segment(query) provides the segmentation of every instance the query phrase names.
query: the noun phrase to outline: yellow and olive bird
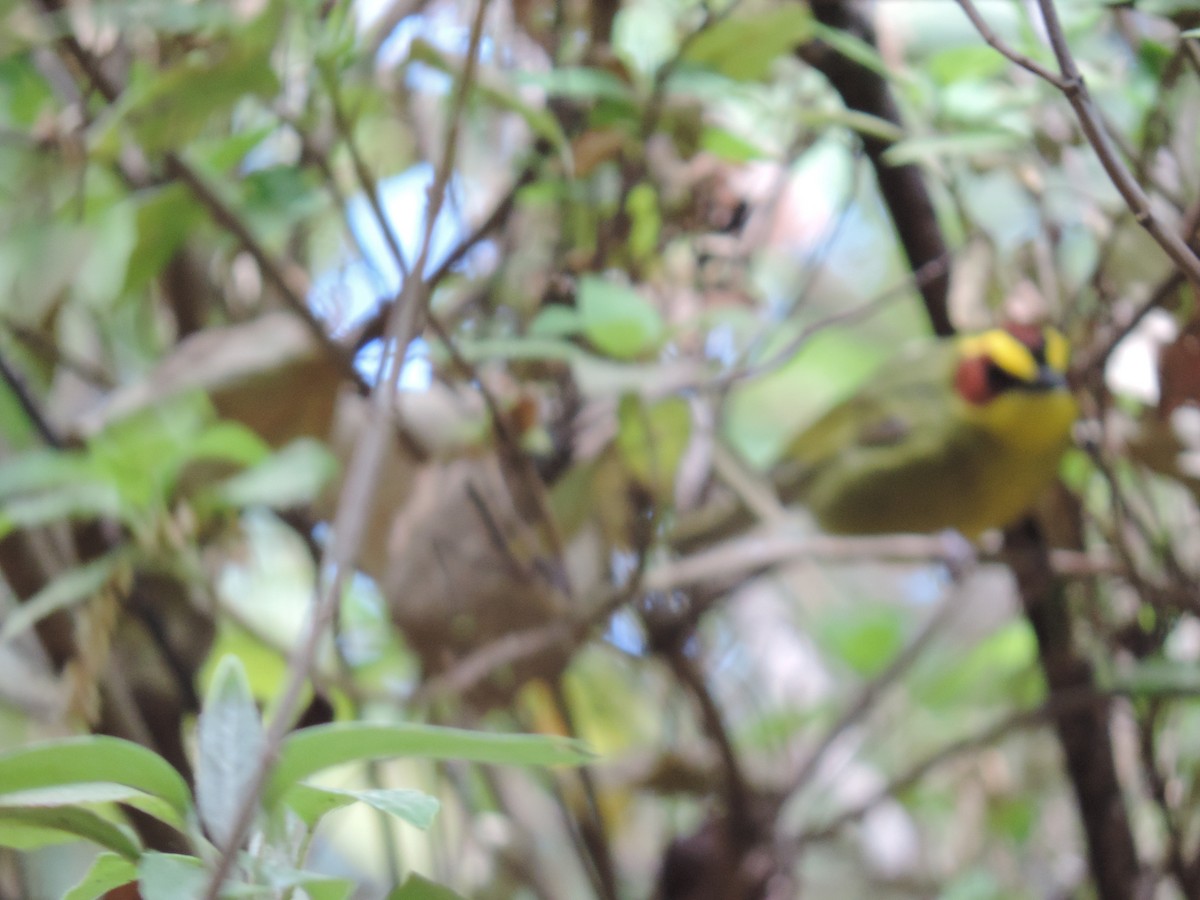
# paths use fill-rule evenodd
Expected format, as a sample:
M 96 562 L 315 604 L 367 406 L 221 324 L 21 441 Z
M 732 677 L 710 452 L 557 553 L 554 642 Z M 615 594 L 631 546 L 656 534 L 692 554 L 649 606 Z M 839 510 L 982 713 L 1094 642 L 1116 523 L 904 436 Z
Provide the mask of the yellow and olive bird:
M 1030 509 L 1055 476 L 1061 456 L 1068 445 L 1077 408 L 1065 379 L 1069 350 L 1065 337 L 1053 328 L 1011 324 L 1003 328 L 937 341 L 885 363 L 859 392 L 830 409 L 791 443 L 773 477 L 783 500 L 806 505 L 826 532 L 843 534 L 930 533 L 953 528 L 972 540 L 987 529 L 1008 526 Z

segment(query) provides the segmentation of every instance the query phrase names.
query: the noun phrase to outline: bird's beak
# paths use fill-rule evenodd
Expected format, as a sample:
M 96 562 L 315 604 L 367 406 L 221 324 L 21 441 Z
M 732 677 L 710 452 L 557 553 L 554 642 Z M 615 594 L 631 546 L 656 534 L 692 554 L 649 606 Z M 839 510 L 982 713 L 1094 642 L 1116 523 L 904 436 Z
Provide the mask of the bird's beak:
M 1055 390 L 1067 387 L 1067 381 L 1064 374 L 1051 366 L 1044 364 L 1039 367 L 1036 378 L 1032 384 L 1033 388 L 1037 390 Z

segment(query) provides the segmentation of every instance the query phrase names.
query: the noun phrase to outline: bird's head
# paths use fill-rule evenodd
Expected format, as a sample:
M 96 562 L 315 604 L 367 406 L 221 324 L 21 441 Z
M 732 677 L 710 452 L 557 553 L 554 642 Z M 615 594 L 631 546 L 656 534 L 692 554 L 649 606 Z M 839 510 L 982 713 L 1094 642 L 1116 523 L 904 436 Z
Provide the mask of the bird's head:
M 1070 345 L 1062 333 L 1051 327 L 1010 324 L 957 339 L 958 358 L 953 384 L 970 420 L 1010 444 L 1015 443 L 1034 448 L 1064 442 L 1077 413 L 1066 379 Z

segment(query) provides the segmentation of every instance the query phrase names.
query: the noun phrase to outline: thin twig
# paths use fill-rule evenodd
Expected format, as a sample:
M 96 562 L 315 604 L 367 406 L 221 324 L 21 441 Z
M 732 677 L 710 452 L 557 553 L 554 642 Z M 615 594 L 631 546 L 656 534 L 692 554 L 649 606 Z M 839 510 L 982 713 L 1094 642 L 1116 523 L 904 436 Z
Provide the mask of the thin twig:
M 213 187 L 178 152 L 168 151 L 163 154 L 163 171 L 166 176 L 185 185 L 217 225 L 233 235 L 258 266 L 265 281 L 277 291 L 286 306 L 302 320 L 320 346 L 363 394 L 371 389 L 354 366 L 353 360 L 329 335 L 324 326 L 311 310 L 306 297 L 308 289 L 307 276 L 293 261 L 276 259 L 253 233 L 246 222 L 221 198 Z M 111 105 L 118 101 L 120 92 L 92 56 L 73 35 L 68 34 L 59 39 L 59 44 L 86 76 L 91 86 Z M 49 0 L 41 0 L 42 8 L 48 16 L 56 15 L 57 7 Z
M 362 543 L 374 489 L 389 437 L 406 349 L 416 335 L 421 309 L 427 299 L 420 276 L 429 256 L 433 233 L 453 168 L 460 119 L 471 82 L 482 37 L 487 0 L 480 0 L 471 27 L 467 58 L 452 103 L 443 152 L 429 190 L 421 248 L 411 276 L 406 280 L 390 317 L 385 339 L 392 352 L 385 354 L 380 377 L 372 393 L 372 418 L 354 453 L 333 523 L 332 539 L 319 573 L 327 574 L 304 635 L 289 664 L 288 678 L 266 735 L 260 757 L 235 813 L 227 842 L 221 848 L 203 896 L 208 900 L 217 898 L 253 822 L 261 796 L 285 738 L 291 728 L 320 645 L 336 615 L 343 588 L 352 571 Z
M 1049 83 L 1064 93 L 1069 89 L 1067 82 L 1050 69 L 1011 47 L 1002 41 L 979 12 L 971 0 L 959 0 L 959 4 L 971 23 L 988 45 L 1015 64 Z
M 112 388 L 115 383 L 113 378 L 104 370 L 97 365 L 74 355 L 63 349 L 52 339 L 43 333 L 20 322 L 10 316 L 0 316 L 0 325 L 10 331 L 14 337 L 36 354 L 47 354 L 52 358 L 55 365 L 73 373 L 85 381 L 100 388 Z
M 1008 46 L 991 31 L 971 0 L 956 0 L 987 43 L 1007 58 L 1051 84 L 1063 94 L 1074 110 L 1084 136 L 1139 225 L 1143 227 L 1193 283 L 1200 287 L 1200 259 L 1177 233 L 1165 227 L 1152 212 L 1149 198 L 1122 159 L 1089 92 L 1068 45 L 1053 0 L 1037 0 L 1047 35 L 1060 71 L 1056 74 Z
M 521 512 L 528 511 L 531 503 L 533 516 L 542 527 L 542 535 L 546 540 L 553 559 L 561 562 L 565 558 L 566 544 L 551 508 L 545 485 L 539 476 L 530 458 L 521 448 L 518 436 L 513 432 L 496 398 L 458 348 L 449 334 L 435 316 L 428 315 L 428 324 L 441 341 L 462 374 L 476 384 L 487 409 L 502 464 L 503 480 L 516 509 Z M 559 586 L 571 601 L 570 584 L 564 573 Z M 508 476 L 508 472 L 514 472 L 519 482 L 516 486 Z
M 882 803 L 902 793 L 924 779 L 931 771 L 960 756 L 992 745 L 1020 731 L 1039 726 L 1045 722 L 1082 708 L 1109 704 L 1113 695 L 1094 691 L 1079 690 L 1073 693 L 1056 695 L 1037 708 L 1017 711 L 1008 715 L 977 733 L 953 742 L 932 753 L 892 779 L 864 800 L 844 810 L 824 824 L 806 829 L 785 842 L 786 849 L 795 854 L 803 846 L 831 838 L 845 827 L 861 819 Z
M 855 700 L 844 709 L 836 722 L 826 731 L 821 740 L 792 778 L 789 793 L 795 793 L 803 789 L 812 779 L 829 750 L 844 733 L 871 710 L 885 690 L 896 682 L 919 658 L 931 641 L 945 628 L 951 616 L 962 603 L 956 582 L 946 593 L 938 607 L 913 639 L 895 655 L 892 661 L 860 690 Z
M 1159 716 L 1162 710 L 1161 702 L 1157 698 L 1150 703 L 1145 716 L 1139 723 L 1139 747 L 1143 774 L 1152 797 L 1159 811 L 1162 826 L 1167 835 L 1166 863 L 1177 882 L 1183 896 L 1194 898 L 1197 894 L 1196 886 L 1193 882 L 1194 874 L 1185 860 L 1184 852 L 1185 840 L 1179 819 L 1168 797 L 1168 785 L 1158 767 L 1156 734 Z
M 532 163 L 526 167 L 485 218 L 448 253 L 426 280 L 426 289 L 430 294 L 468 254 L 506 219 L 515 204 L 516 197 L 521 189 L 532 182 L 536 176 L 536 166 Z M 360 350 L 372 341 L 379 338 L 392 303 L 388 300 L 380 303 L 375 313 L 354 332 L 353 347 Z
M 1089 376 L 1102 370 L 1117 345 L 1132 332 L 1149 313 L 1165 304 L 1182 287 L 1186 279 L 1180 271 L 1174 270 L 1154 288 L 1141 305 L 1137 307 L 1125 322 L 1112 330 L 1097 347 L 1091 350 L 1076 368 L 1077 371 Z
M 699 662 L 678 643 L 666 649 L 664 656 L 676 677 L 692 695 L 699 707 L 703 731 L 716 746 L 721 762 L 723 795 L 730 846 L 741 852 L 756 841 L 756 829 L 751 810 L 752 793 L 748 780 L 719 706 L 708 685 Z
M 569 776 L 577 780 L 585 801 L 586 815 L 572 815 L 577 824 L 583 851 L 592 863 L 597 883 L 597 893 L 604 900 L 616 900 L 619 895 L 617 872 L 599 799 L 594 772 L 590 766 L 582 765 L 571 771 Z M 564 688 L 563 678 L 559 677 L 550 687 L 551 696 L 557 713 L 566 727 L 567 737 L 579 738 L 579 731 Z
M 379 229 L 398 268 L 402 278 L 407 279 L 410 274 L 408 263 L 391 219 L 383 207 L 377 181 L 362 155 L 353 133 L 353 128 L 342 105 L 337 78 L 327 67 L 321 66 L 320 72 L 327 91 L 333 112 L 334 124 L 340 134 L 349 154 L 356 177 L 371 209 Z
M 913 287 L 919 290 L 940 278 L 945 277 L 949 270 L 951 257 L 948 252 L 919 266 L 899 283 L 887 288 L 864 303 L 829 315 L 805 327 L 791 340 L 765 361 L 729 374 L 718 380 L 715 387 L 722 387 L 731 381 L 738 381 L 766 374 L 786 362 L 820 331 L 838 325 L 845 325 L 876 313 L 889 303 L 902 296 Z
M 615 612 L 639 594 L 702 587 L 716 596 L 729 587 L 778 566 L 806 558 L 842 563 L 859 560 L 946 563 L 947 545 L 941 538 L 912 535 L 852 538 L 815 535 L 811 536 L 767 535 L 751 533 L 681 560 L 664 562 L 647 567 L 638 577 L 621 586 L 605 588 L 584 599 L 578 607 L 590 611 L 573 620 L 563 619 L 505 634 L 464 656 L 450 669 L 426 681 L 414 694 L 411 701 L 416 706 L 444 696 L 459 696 L 471 690 L 494 672 L 563 646 L 576 646 L 595 628 L 606 622 Z M 1056 573 L 1066 577 L 1091 578 L 1098 574 L 1121 574 L 1109 560 L 1092 560 L 1078 553 L 1058 551 L 1050 557 Z M 984 552 L 978 557 L 981 563 L 997 561 L 995 555 Z
M 746 345 L 733 369 L 749 369 L 745 362 L 756 354 L 772 335 L 777 334 L 780 323 L 790 321 L 805 305 L 819 281 L 823 270 L 823 265 L 828 263 L 834 247 L 844 232 L 851 218 L 850 214 L 857 206 L 857 193 L 858 167 L 862 154 L 855 154 L 855 169 L 850 178 L 851 185 L 839 204 L 839 208 L 822 234 L 810 256 L 811 260 L 804 273 L 804 280 L 792 299 L 783 309 L 773 313 Z M 780 185 L 768 202 L 773 207 L 779 203 L 783 192 Z M 781 176 L 786 175 L 787 170 L 781 168 Z
M 48 446 L 60 449 L 63 445 L 56 431 L 50 423 L 28 389 L 23 378 L 0 352 L 0 376 L 6 384 L 34 428 Z

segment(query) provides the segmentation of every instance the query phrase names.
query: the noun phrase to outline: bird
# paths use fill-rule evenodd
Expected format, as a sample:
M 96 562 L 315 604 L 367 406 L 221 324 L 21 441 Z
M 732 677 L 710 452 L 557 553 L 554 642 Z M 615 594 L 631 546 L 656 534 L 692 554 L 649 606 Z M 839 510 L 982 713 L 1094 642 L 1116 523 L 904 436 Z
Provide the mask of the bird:
M 806 506 L 824 532 L 835 535 L 874 535 L 957 532 L 972 542 L 987 530 L 1009 526 L 1030 510 L 1055 477 L 1061 457 L 1069 445 L 1078 409 L 1066 379 L 1071 347 L 1062 333 L 1053 327 L 1010 323 L 989 330 L 925 341 L 884 362 L 858 391 L 829 409 L 792 439 L 768 475 L 783 504 Z M 714 493 L 702 506 L 677 513 L 666 532 L 667 543 L 676 553 L 689 553 L 743 531 L 756 517 L 731 491 Z
M 1078 408 L 1066 378 L 1070 352 L 1068 340 L 1054 327 L 1010 323 L 981 332 L 939 339 L 903 353 L 883 364 L 859 391 L 832 407 L 790 442 L 771 476 L 783 501 L 803 503 L 826 533 L 852 535 L 957 531 L 971 541 L 989 529 L 1007 527 L 1027 513 L 1056 476 L 1061 457 L 1069 445 Z

